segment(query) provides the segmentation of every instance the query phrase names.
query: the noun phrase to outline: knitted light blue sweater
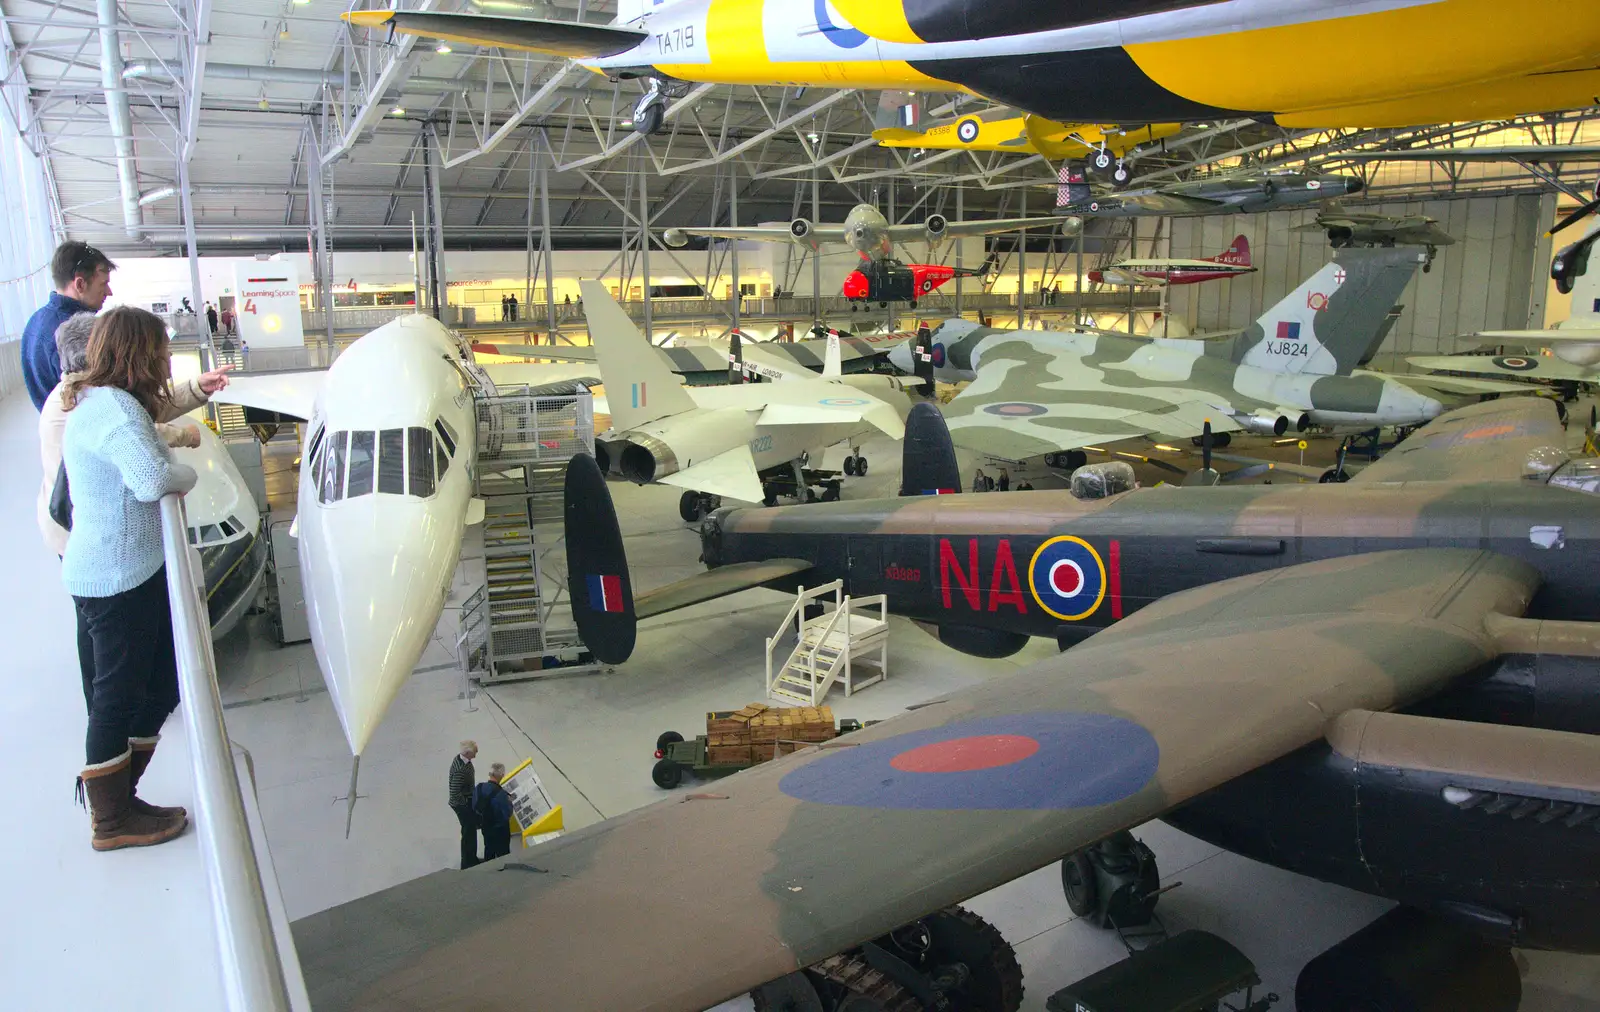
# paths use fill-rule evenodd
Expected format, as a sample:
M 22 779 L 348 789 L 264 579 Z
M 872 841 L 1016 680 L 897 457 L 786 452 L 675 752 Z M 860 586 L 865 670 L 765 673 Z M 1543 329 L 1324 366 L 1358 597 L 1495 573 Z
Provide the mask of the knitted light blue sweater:
M 165 493 L 190 491 L 197 477 L 193 469 L 171 461 L 169 451 L 157 435 L 150 417 L 134 396 L 118 388 L 100 387 L 85 389 L 66 421 L 63 450 L 73 508 L 73 522 L 62 569 L 64 585 L 77 597 L 107 597 L 133 589 L 155 575 L 164 565 L 159 500 Z

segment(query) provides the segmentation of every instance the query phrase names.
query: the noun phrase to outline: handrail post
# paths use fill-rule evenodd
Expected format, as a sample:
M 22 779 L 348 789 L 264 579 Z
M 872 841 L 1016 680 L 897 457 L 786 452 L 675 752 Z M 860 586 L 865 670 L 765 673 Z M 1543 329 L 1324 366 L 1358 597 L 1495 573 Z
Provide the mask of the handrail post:
M 195 784 L 195 828 L 206 870 L 217 939 L 226 1007 L 233 1012 L 292 1012 L 279 946 L 273 928 L 223 714 L 212 649 L 209 622 L 200 589 L 198 552 L 188 545 L 186 515 L 180 494 L 163 495 L 160 506 L 167 580 L 180 693 Z

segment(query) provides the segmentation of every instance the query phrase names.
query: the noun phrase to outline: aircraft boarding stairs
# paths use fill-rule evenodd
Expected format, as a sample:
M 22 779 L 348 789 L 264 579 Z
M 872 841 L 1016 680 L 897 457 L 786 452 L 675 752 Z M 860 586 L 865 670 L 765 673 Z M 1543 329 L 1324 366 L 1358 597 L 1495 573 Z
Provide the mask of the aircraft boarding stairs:
M 591 394 L 545 395 L 525 389 L 488 393 L 481 389 L 477 392 L 478 446 L 477 494 L 484 500 L 483 549 L 484 583 L 464 604 L 458 648 L 470 673 L 486 682 L 528 677 L 545 668 L 547 659 L 574 662 L 583 650 L 564 592 L 564 550 L 559 545 L 563 484 L 567 459 L 579 452 L 593 453 L 593 407 Z
M 856 599 L 843 594 L 843 582 L 839 580 L 810 590 L 801 587 L 794 604 L 781 622 L 777 635 L 766 640 L 766 680 L 768 697 L 805 706 L 818 706 L 836 682 L 843 684 L 845 695 L 888 678 L 888 628 L 885 596 L 881 594 Z M 799 628 L 793 651 L 774 674 L 774 656 L 790 631 Z M 855 675 L 856 662 L 865 661 L 877 672 L 864 679 Z

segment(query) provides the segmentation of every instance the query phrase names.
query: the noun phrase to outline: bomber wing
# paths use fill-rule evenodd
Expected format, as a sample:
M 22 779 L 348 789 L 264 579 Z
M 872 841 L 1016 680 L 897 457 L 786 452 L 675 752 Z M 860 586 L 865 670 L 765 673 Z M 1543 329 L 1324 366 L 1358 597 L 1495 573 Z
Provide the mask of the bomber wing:
M 958 446 L 1014 461 L 1046 453 L 1150 435 L 1179 438 L 1198 436 L 1209 419 L 1214 431 L 1234 431 L 1239 425 L 1199 388 L 1141 382 L 1131 386 L 1106 383 L 1104 369 L 1083 363 L 1083 356 L 1041 346 L 1041 334 L 1023 331 L 1024 338 L 992 339 L 984 344 L 976 378 L 944 408 L 952 439 Z
M 1058 232 L 1068 236 L 1076 235 L 1082 230 L 1082 220 L 1076 217 L 1048 216 L 985 220 L 953 221 L 948 223 L 943 234 L 945 238 L 973 237 L 1014 231 L 1029 230 L 1042 233 Z M 890 225 L 886 231 L 890 239 L 898 244 L 928 238 L 925 224 Z
M 688 343 L 653 349 L 671 370 L 679 374 L 726 373 L 728 366 L 728 347 L 708 344 Z M 474 343 L 474 353 L 564 362 L 598 362 L 593 346 Z M 753 348 L 760 348 L 759 355 L 816 373 L 824 366 L 827 340 L 810 339 L 794 342 L 752 342 L 747 339 L 743 345 L 748 355 Z M 841 363 L 886 356 L 893 345 L 889 339 L 873 338 L 877 343 L 862 338 L 846 336 L 840 340 Z M 905 335 L 893 335 L 893 342 L 903 341 Z
M 349 23 L 370 28 L 388 28 L 397 33 L 476 45 L 531 51 L 577 60 L 602 58 L 621 54 L 636 47 L 649 38 L 649 33 L 633 29 L 580 23 L 463 13 L 377 10 L 349 12 L 341 16 Z
M 1074 214 L 1104 215 L 1153 214 L 1183 215 L 1213 213 L 1227 206 L 1224 202 L 1202 197 L 1159 192 L 1133 194 L 1123 193 L 1075 203 L 1061 209 Z
M 1440 415 L 1378 460 L 1351 478 L 1351 482 L 1521 480 L 1531 451 L 1546 447 L 1564 447 L 1567 439 L 1554 403 L 1542 397 L 1507 398 L 1475 404 Z
M 689 237 L 695 237 L 776 242 L 791 242 L 811 248 L 827 243 L 842 244 L 848 242 L 843 225 L 819 225 L 813 224 L 800 235 L 795 234 L 790 224 L 776 224 L 743 227 L 670 229 L 663 235 L 667 245 L 676 248 L 684 246 Z
M 1048 864 L 1120 829 L 1136 825 L 1330 733 L 1344 713 L 1395 709 L 1433 693 L 1498 654 L 1485 622 L 1497 614 L 1520 615 L 1537 587 L 1537 573 L 1519 561 L 1472 549 L 1417 549 L 1314 562 L 1229 580 L 1164 598 L 1057 658 L 945 697 L 839 740 L 817 746 L 464 873 L 442 871 L 302 919 L 293 926 L 311 999 L 318 1009 L 352 1012 L 395 1008 L 506 1009 L 539 1006 L 573 1011 L 618 1009 L 687 1012 L 705 1008 Z M 695 944 L 662 959 L 662 926 L 679 920 L 694 911 Z M 1240 664 L 1241 656 L 1296 656 L 1294 666 Z
M 215 401 L 276 412 L 298 418 L 309 420 L 313 415 L 316 398 L 327 376 L 326 370 L 278 373 L 242 374 L 230 375 L 227 387 L 213 396 Z
M 1479 355 L 1425 356 L 1408 357 L 1406 362 L 1419 369 L 1469 373 L 1487 376 L 1512 376 L 1544 380 L 1592 380 L 1595 375 L 1594 370 L 1577 366 L 1557 358 L 1534 354 L 1501 356 Z

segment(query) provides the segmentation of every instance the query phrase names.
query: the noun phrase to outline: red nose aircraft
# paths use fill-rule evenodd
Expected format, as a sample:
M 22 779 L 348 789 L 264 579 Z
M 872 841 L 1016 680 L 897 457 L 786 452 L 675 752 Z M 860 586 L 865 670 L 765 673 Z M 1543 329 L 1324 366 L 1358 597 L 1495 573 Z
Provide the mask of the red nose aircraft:
M 1091 282 L 1124 285 L 1182 285 L 1239 276 L 1257 270 L 1252 266 L 1248 239 L 1243 235 L 1237 235 L 1227 250 L 1214 257 L 1197 259 L 1132 259 L 1119 262 L 1103 269 L 1089 272 L 1088 278 Z
M 916 308 L 919 299 L 936 290 L 952 278 L 985 276 L 995 268 L 996 260 L 992 255 L 981 268 L 965 269 L 941 265 L 907 264 L 891 259 L 865 260 L 845 278 L 842 287 L 843 294 L 852 304 L 852 309 L 874 302 L 885 308 L 890 302 L 908 302 L 911 308 Z

